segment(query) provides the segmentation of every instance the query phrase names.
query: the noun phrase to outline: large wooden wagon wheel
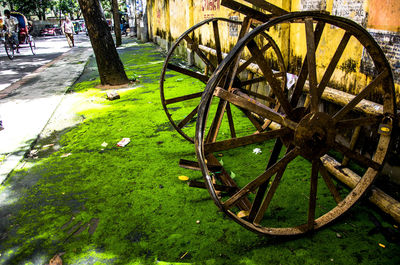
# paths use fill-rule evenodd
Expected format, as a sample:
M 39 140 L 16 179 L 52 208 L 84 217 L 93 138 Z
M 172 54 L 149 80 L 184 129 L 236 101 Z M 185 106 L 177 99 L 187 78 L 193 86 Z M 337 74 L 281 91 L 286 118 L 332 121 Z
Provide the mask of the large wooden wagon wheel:
M 237 32 L 237 36 L 233 37 L 235 43 L 246 33 L 251 26 L 251 19 L 245 18 L 244 22 L 223 18 L 212 18 L 201 22 L 190 28 L 180 36 L 168 52 L 162 71 L 160 81 L 160 90 L 162 106 L 172 126 L 188 141 L 193 142 L 194 132 L 195 128 L 194 124 L 196 117 L 201 96 L 208 81 L 212 73 L 223 59 L 226 55 L 221 48 L 221 32 L 228 32 L 228 28 Z M 277 106 L 276 100 L 270 91 L 251 91 L 254 86 L 261 87 L 260 83 L 265 83 L 265 79 L 259 77 L 258 73 L 245 74 L 245 70 L 251 68 L 254 64 L 252 60 L 239 60 L 239 67 L 236 72 L 235 84 L 238 89 L 254 98 L 270 102 L 271 106 Z M 286 80 L 286 72 L 285 67 L 281 53 L 277 45 L 268 34 L 263 33 L 257 42 L 262 44 L 262 53 L 268 54 L 271 63 L 273 61 L 276 65 L 274 74 L 280 80 L 281 88 L 284 91 Z M 257 129 L 252 132 L 263 130 L 268 126 L 264 121 L 259 120 L 251 113 L 244 111 L 253 124 Z M 189 61 L 194 59 L 194 56 L 199 58 L 205 65 L 205 71 L 201 72 L 198 68 L 185 64 L 189 55 Z M 232 113 L 229 104 L 219 107 L 218 114 L 226 112 L 231 120 Z M 211 40 L 206 45 L 202 44 L 201 35 L 206 33 L 211 34 Z M 176 87 L 182 87 L 182 81 L 186 84 L 183 90 Z M 190 109 L 187 113 L 182 109 Z M 236 136 L 232 133 L 232 137 Z
M 394 87 L 391 69 L 381 49 L 365 29 L 350 20 L 314 12 L 301 12 L 280 16 L 258 27 L 244 36 L 221 63 L 209 80 L 199 107 L 195 141 L 198 160 L 208 190 L 216 205 L 230 217 L 243 226 L 258 233 L 273 235 L 297 235 L 323 227 L 343 214 L 356 203 L 371 185 L 382 165 L 390 144 L 395 108 Z M 286 24 L 295 25 L 304 36 L 304 43 L 295 43 L 305 48 L 305 57 L 292 95 L 288 96 L 281 92 L 279 84 L 255 40 L 263 32 L 276 28 L 283 28 Z M 255 135 L 251 135 L 225 140 L 207 141 L 206 132 L 209 125 L 208 118 L 212 99 L 219 98 L 274 122 L 278 128 Z M 226 89 L 220 85 L 230 78 L 229 73 L 237 55 L 246 49 L 251 53 L 278 100 L 281 107 L 279 112 L 236 91 L 235 87 Z M 361 48 L 365 49 L 363 53 L 368 53 L 374 64 L 373 75 L 365 81 L 361 89 L 352 95 L 348 93 L 348 101 L 331 113 L 323 110 L 322 96 L 340 91 L 330 87 L 335 84 L 335 74 L 342 70 L 343 62 Z M 349 190 L 342 188 L 328 173 L 329 162 L 334 159 L 344 159 L 351 169 L 359 174 L 360 179 L 355 187 Z M 220 183 L 214 181 L 215 172 L 207 159 L 214 152 L 223 153 L 223 166 L 226 172 L 234 172 L 237 189 L 222 189 Z M 358 103 L 367 98 L 383 105 L 381 110 L 365 112 Z M 265 155 L 264 159 L 251 153 L 254 147 L 260 147 Z M 368 126 L 367 133 L 363 134 L 364 143 L 356 142 L 354 135 L 362 134 Z M 239 205 L 244 199 L 250 202 L 250 209 L 246 211 Z M 331 61 L 321 63 L 322 58 L 317 57 L 321 53 Z M 309 100 L 300 100 L 302 95 L 309 91 Z M 335 165 L 339 171 L 344 166 L 344 162 Z M 336 41 L 330 36 L 340 36 Z

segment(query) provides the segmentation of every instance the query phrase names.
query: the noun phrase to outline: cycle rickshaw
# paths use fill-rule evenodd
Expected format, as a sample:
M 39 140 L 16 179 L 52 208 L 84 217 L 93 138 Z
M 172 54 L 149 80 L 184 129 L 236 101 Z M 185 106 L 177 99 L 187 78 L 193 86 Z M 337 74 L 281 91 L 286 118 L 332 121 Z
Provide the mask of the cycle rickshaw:
M 11 12 L 11 16 L 17 18 L 18 22 L 19 31 L 18 34 L 18 39 L 19 41 L 18 48 L 30 48 L 33 55 L 35 55 L 36 46 L 33 38 L 29 33 L 31 27 L 28 23 L 26 17 L 22 14 L 18 12 Z M 12 60 L 14 57 L 15 50 L 17 49 L 17 45 L 16 44 L 12 38 L 10 33 L 5 32 L 5 37 L 4 46 L 8 57 Z

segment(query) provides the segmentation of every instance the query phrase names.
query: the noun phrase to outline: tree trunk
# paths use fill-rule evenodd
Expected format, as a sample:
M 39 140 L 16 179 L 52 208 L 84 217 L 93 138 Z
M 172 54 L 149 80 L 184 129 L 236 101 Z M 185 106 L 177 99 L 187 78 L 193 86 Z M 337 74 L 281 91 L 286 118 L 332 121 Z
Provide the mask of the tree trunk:
M 120 20 L 119 11 L 118 0 L 112 0 L 112 8 L 114 24 L 114 31 L 116 39 L 116 45 L 117 47 L 121 46 L 122 42 L 121 37 L 121 33 Z
M 119 85 L 128 83 L 129 81 L 127 77 L 122 63 L 116 50 L 109 26 L 108 26 L 99 0 L 78 0 L 79 2 L 92 45 L 96 58 L 99 73 L 102 85 Z

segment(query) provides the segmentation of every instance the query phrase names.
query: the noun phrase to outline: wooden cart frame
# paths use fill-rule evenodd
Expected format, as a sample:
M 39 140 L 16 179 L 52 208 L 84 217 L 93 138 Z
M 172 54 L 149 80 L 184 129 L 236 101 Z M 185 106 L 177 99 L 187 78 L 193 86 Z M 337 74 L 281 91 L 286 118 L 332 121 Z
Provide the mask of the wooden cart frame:
M 288 236 L 302 234 L 318 229 L 332 222 L 349 210 L 370 188 L 378 173 L 382 168 L 396 128 L 396 103 L 392 70 L 381 48 L 364 28 L 350 20 L 320 12 L 288 12 L 263 0 L 245 0 L 255 7 L 271 13 L 267 14 L 233 0 L 223 0 L 221 4 L 245 15 L 243 22 L 234 21 L 223 18 L 215 18 L 204 21 L 187 30 L 175 43 L 169 52 L 161 75 L 160 88 L 163 107 L 172 125 L 187 140 L 195 143 L 198 162 L 181 160 L 181 166 L 202 171 L 204 182 L 191 181 L 190 186 L 207 188 L 211 197 L 219 209 L 244 227 L 260 234 Z M 346 48 L 352 45 L 358 45 L 368 53 L 374 64 L 374 75 L 369 78 L 367 84 L 355 95 L 330 87 L 331 79 Z M 306 55 L 297 75 L 297 80 L 289 92 L 287 85 L 287 69 L 280 49 L 268 32 L 273 29 L 295 23 L 304 25 Z M 241 173 L 245 178 L 235 181 L 229 172 L 216 155 L 227 151 L 238 154 L 247 146 L 259 145 L 272 140 L 276 141 L 262 171 L 256 175 Z M 289 169 L 296 159 L 301 159 L 310 165 L 307 180 L 307 202 L 299 203 L 301 207 L 285 210 L 274 201 L 282 200 L 282 196 L 301 196 L 297 194 L 289 194 L 288 188 L 282 188 L 284 179 L 298 180 L 299 176 Z M 167 76 L 172 70 L 205 83 L 205 90 L 167 98 Z M 322 71 L 317 69 L 318 51 L 324 47 L 320 40 L 325 32 L 332 28 L 343 33 L 335 51 L 331 51 L 331 59 Z M 206 67 L 204 73 L 173 63 L 173 55 L 181 44 L 196 54 Z M 242 25 L 237 43 L 228 53 L 222 53 L 219 32 L 219 23 L 234 23 Z M 197 41 L 193 32 L 206 25 L 212 25 L 215 48 L 206 47 Z M 177 103 L 185 103 L 191 100 L 197 100 L 191 112 L 185 114 L 184 118 L 174 118 L 170 107 Z M 327 111 L 322 101 L 333 97 L 342 97 L 341 105 L 334 111 Z M 281 212 L 294 210 L 299 212 L 289 215 L 296 217 L 291 221 L 270 220 Z M 367 138 L 369 149 L 368 153 L 362 153 L 357 143 L 360 135 Z M 239 133 L 235 120 L 245 124 L 244 118 L 255 127 Z M 339 189 L 332 175 L 348 184 L 351 189 L 345 192 Z M 198 115 L 194 137 L 184 130 Z M 323 197 L 328 195 L 333 199 L 328 205 L 319 206 L 318 196 Z M 220 136 L 225 115 L 227 121 L 225 138 Z M 249 158 L 248 172 L 252 172 L 254 166 Z M 399 222 L 400 213 L 395 211 L 392 215 Z M 260 89 L 255 92 L 251 88 L 255 83 Z M 277 195 L 278 190 L 284 195 Z

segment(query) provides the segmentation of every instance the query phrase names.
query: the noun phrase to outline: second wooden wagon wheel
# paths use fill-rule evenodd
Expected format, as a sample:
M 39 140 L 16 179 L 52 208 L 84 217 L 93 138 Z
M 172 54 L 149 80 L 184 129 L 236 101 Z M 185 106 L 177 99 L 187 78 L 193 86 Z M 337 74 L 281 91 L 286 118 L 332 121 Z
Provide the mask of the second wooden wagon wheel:
M 396 110 L 393 79 L 390 66 L 381 49 L 365 29 L 350 20 L 314 12 L 301 12 L 280 16 L 258 27 L 242 38 L 218 67 L 209 80 L 199 108 L 195 142 L 198 160 L 208 190 L 216 205 L 230 217 L 243 226 L 255 232 L 272 235 L 296 235 L 319 229 L 341 216 L 353 206 L 368 189 L 382 166 L 390 144 Z M 287 23 L 304 35 L 304 43 L 295 43 L 300 47 L 304 47 L 305 57 L 292 95 L 288 96 L 281 91 L 279 84 L 255 40 L 261 34 L 267 30 L 284 28 Z M 215 96 L 237 106 L 274 122 L 276 129 L 257 134 L 234 138 L 229 140 L 217 139 L 213 142 L 208 142 L 206 135 L 210 123 L 207 119 Z M 226 89 L 220 85 L 228 78 L 237 55 L 247 49 L 252 55 L 272 89 L 282 108 L 279 112 L 240 93 L 234 87 Z M 327 107 L 322 105 L 322 97 L 342 92 L 331 87 L 337 84 L 338 77 L 348 61 L 357 63 L 361 56 L 357 58 L 356 51 L 363 50 L 373 63 L 370 77 L 361 79 L 355 65 L 353 75 L 358 75 L 357 81 L 362 83 L 361 88 L 353 94 L 347 93 L 347 101 L 333 111 L 325 111 Z M 228 188 L 220 183 L 214 183 L 214 176 L 218 174 L 207 159 L 214 152 L 221 153 L 224 170 L 234 176 L 239 188 Z M 331 165 L 340 171 L 346 165 L 360 176 L 356 186 L 348 190 L 337 184 L 328 172 Z M 360 103 L 368 99 L 382 105 L 380 110 L 365 110 Z M 244 212 L 240 205 L 244 198 L 251 203 L 250 209 Z M 252 154 L 252 150 L 256 147 L 261 148 L 264 156 Z M 309 100 L 300 100 L 301 96 L 308 93 Z M 343 161 L 333 165 L 329 163 L 336 160 Z M 323 58 L 331 58 L 327 63 Z
M 224 18 L 212 18 L 201 22 L 190 28 L 179 37 L 169 51 L 166 58 L 162 71 L 160 79 L 160 91 L 162 104 L 165 112 L 172 126 L 188 141 L 193 142 L 194 130 L 195 130 L 194 121 L 195 121 L 201 96 L 208 81 L 212 73 L 227 54 L 221 49 L 222 38 L 226 37 L 221 34 L 233 31 L 234 37 L 230 36 L 232 43 L 236 43 L 248 30 L 251 26 L 251 20 L 246 18 L 243 22 Z M 244 74 L 246 69 L 250 68 L 254 64 L 252 60 L 242 61 L 238 62 L 240 66 L 236 73 L 236 87 L 246 94 L 250 93 L 253 98 L 265 100 L 269 100 L 272 106 L 277 104 L 271 93 L 251 92 L 251 87 L 260 83 L 265 83 L 265 78 L 259 78 L 258 73 Z M 262 53 L 268 54 L 271 63 L 273 60 L 276 65 L 275 75 L 280 81 L 282 91 L 285 87 L 286 79 L 286 71 L 281 53 L 277 45 L 268 34 L 263 33 L 256 42 L 262 44 Z M 198 68 L 185 64 L 188 56 L 193 56 L 189 60 L 194 60 L 194 57 L 198 57 L 205 65 L 205 72 L 200 72 Z M 264 130 L 267 124 L 263 127 L 263 122 L 255 120 L 251 113 L 245 112 L 256 127 L 256 130 Z M 226 112 L 229 117 L 233 116 L 229 104 L 221 111 Z M 202 40 L 202 35 L 209 35 L 210 38 L 204 38 L 207 40 Z M 190 107 L 190 111 L 185 112 L 182 107 L 186 108 Z M 186 83 L 182 90 L 182 82 Z M 232 137 L 235 136 L 232 130 Z

